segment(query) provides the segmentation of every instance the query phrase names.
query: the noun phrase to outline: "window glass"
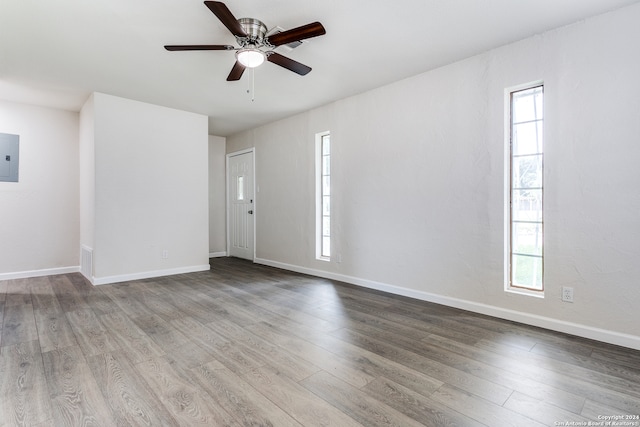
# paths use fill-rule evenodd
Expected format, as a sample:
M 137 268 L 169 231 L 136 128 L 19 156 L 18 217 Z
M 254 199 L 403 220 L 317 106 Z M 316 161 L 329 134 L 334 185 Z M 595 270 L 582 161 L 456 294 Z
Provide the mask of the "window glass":
M 318 219 L 317 242 L 318 251 L 317 258 L 325 260 L 329 260 L 331 255 L 331 160 L 331 146 L 329 133 L 319 134 L 316 141 L 319 145 L 317 150 L 318 156 L 318 174 L 317 178 L 318 182 Z
M 544 254 L 543 247 L 544 238 L 543 231 L 543 104 L 543 86 L 538 86 L 510 93 L 510 124 L 509 147 L 510 158 L 508 175 L 509 183 L 508 247 L 507 260 L 509 269 L 508 288 L 522 288 L 533 291 L 543 291 Z
M 244 200 L 244 176 L 238 176 L 237 179 L 237 195 L 236 199 L 239 201 Z

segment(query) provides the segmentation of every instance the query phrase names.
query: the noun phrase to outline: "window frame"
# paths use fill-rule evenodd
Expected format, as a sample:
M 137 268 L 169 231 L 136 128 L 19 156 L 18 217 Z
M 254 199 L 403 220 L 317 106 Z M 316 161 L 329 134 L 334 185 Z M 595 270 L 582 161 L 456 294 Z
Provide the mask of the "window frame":
M 315 142 L 316 172 L 316 259 L 323 261 L 331 261 L 331 190 L 325 195 L 323 182 L 325 178 L 329 178 L 329 187 L 330 189 L 331 169 L 331 135 L 329 131 L 325 131 L 316 134 Z M 329 171 L 325 174 L 324 167 L 324 159 L 328 160 Z M 329 145 L 329 153 L 324 155 L 324 145 L 326 141 Z M 325 233 L 325 219 L 329 220 L 329 227 L 328 233 Z M 329 201 L 328 214 L 326 214 L 325 206 L 325 202 L 328 197 Z M 324 242 L 328 239 L 328 247 Z
M 535 81 L 505 89 L 505 171 L 504 208 L 505 212 L 504 231 L 505 238 L 504 243 L 505 250 L 504 267 L 504 291 L 544 298 L 545 285 L 544 268 L 545 259 L 544 254 L 544 167 L 544 159 L 546 138 L 544 134 L 545 110 L 545 86 L 542 80 Z M 539 174 L 540 208 L 539 221 L 532 221 L 540 226 L 540 252 L 539 257 L 541 264 L 540 288 L 514 283 L 513 278 L 513 261 L 514 255 L 513 248 L 514 230 L 513 207 L 513 191 L 519 189 L 514 186 L 514 158 L 522 158 L 527 156 L 521 155 L 514 155 L 513 149 L 514 135 L 514 125 L 522 124 L 514 122 L 513 100 L 516 93 L 540 88 L 542 95 L 542 111 L 541 118 L 536 117 L 532 122 L 540 122 L 542 133 L 542 149 L 531 156 L 539 156 L 540 170 Z M 520 220 L 514 223 L 524 223 Z M 534 189 L 533 186 L 527 189 Z

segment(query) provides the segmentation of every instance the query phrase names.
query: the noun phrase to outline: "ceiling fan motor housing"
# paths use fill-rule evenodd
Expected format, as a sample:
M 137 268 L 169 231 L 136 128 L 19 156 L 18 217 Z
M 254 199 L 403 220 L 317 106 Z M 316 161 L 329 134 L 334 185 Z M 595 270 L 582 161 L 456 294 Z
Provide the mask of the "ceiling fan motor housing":
M 238 21 L 245 31 L 248 37 L 240 37 L 236 36 L 238 43 L 243 47 L 248 45 L 261 46 L 265 44 L 265 37 L 267 30 L 267 28 L 265 24 L 259 20 L 254 18 L 240 18 Z

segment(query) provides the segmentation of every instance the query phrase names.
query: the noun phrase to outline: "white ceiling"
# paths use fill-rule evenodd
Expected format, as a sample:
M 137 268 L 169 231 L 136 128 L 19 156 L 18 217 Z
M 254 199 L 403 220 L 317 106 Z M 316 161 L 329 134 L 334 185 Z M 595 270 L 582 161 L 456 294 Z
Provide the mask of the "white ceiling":
M 277 51 L 314 69 L 304 77 L 267 62 L 255 70 L 255 102 L 247 92 L 252 73 L 246 71 L 240 82 L 227 82 L 226 78 L 235 60 L 232 51 L 167 52 L 164 44 L 236 44 L 233 36 L 200 0 L 0 0 L 0 99 L 78 110 L 91 92 L 95 91 L 208 115 L 210 134 L 224 136 L 337 100 L 450 63 L 517 40 L 634 3 L 639 0 L 263 0 L 226 0 L 226 4 L 236 18 L 251 17 L 260 19 L 270 28 L 277 26 L 288 29 L 319 20 L 326 29 L 327 35 L 311 39 L 291 52 L 280 46 Z

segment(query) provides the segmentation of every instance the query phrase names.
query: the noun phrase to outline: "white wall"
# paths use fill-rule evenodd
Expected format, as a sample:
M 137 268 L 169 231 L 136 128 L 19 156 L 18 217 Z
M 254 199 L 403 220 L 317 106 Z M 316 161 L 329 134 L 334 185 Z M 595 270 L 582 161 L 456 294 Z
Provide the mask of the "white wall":
M 80 195 L 80 244 L 88 248 L 94 248 L 95 216 L 95 132 L 94 109 L 94 96 L 92 93 L 83 106 L 80 112 L 80 117 L 79 132 L 80 136 L 79 155 Z
M 226 173 L 225 169 L 226 159 L 226 138 L 209 135 L 209 256 L 226 256 Z
M 176 273 L 208 269 L 209 232 L 208 227 L 208 127 L 206 116 L 129 100 L 95 92 L 91 101 L 93 114 L 86 110 L 81 118 L 88 121 L 93 117 L 93 122 L 82 124 L 94 128 L 93 145 L 95 160 L 95 227 L 93 233 L 93 282 L 99 284 Z M 91 146 L 91 140 L 81 142 Z
M 79 262 L 79 244 L 78 155 L 78 113 L 9 102 L 0 101 L 0 132 L 20 135 L 20 150 L 19 183 L 0 182 L 0 280 L 28 275 L 50 274 L 77 270 Z
M 640 348 L 640 286 L 640 220 L 640 143 L 640 58 L 629 51 L 631 41 L 640 40 L 640 4 L 537 36 L 312 111 L 227 138 L 227 153 L 255 146 L 259 212 L 256 225 L 258 262 L 317 274 L 633 347 Z M 541 79 L 545 84 L 545 299 L 504 292 L 504 88 Z M 330 129 L 332 137 L 332 209 L 333 259 L 330 263 L 315 261 L 314 134 Z M 560 302 L 561 286 L 575 287 L 575 303 Z

